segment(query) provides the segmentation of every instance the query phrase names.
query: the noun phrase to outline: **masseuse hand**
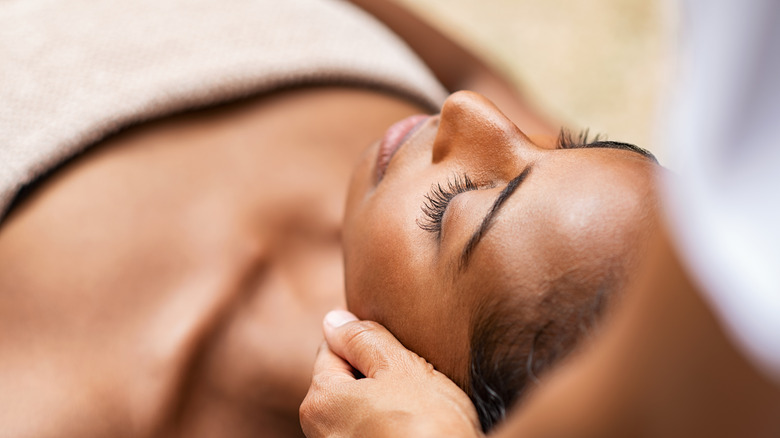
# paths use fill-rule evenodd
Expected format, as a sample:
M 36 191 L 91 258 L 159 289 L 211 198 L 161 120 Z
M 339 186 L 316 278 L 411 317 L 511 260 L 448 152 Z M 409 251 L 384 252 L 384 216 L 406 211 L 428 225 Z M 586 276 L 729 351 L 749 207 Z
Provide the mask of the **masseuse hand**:
M 476 411 L 466 394 L 455 384 L 420 357 L 408 350 L 383 327 L 375 322 L 357 320 L 350 312 L 334 311 L 327 315 L 323 323 L 326 342 L 320 349 L 315 364 L 311 387 L 300 409 L 301 424 L 307 437 L 366 437 L 383 436 L 424 437 L 428 436 L 477 437 L 482 435 Z M 365 378 L 355 378 L 354 369 L 363 374 Z

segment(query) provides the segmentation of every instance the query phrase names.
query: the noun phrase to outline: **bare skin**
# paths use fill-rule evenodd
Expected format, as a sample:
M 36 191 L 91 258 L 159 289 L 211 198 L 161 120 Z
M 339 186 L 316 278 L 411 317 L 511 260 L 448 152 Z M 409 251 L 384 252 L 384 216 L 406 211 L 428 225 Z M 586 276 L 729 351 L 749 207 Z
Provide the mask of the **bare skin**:
M 380 181 L 375 176 L 379 151 L 372 146 L 356 168 L 346 209 L 344 238 L 347 307 L 359 317 L 382 323 L 408 348 L 423 357 L 461 386 L 466 386 L 474 311 L 487 302 L 516 303 L 517 320 L 529 324 L 542 319 L 556 319 L 552 314 L 564 302 L 575 307 L 585 306 L 607 266 L 613 266 L 616 278 L 635 269 L 646 243 L 656 202 L 653 187 L 654 162 L 636 152 L 606 148 L 553 149 L 536 144 L 495 106 L 479 94 L 464 91 L 449 96 L 440 114 L 427 120 L 397 149 Z M 423 227 L 431 219 L 423 213 L 426 196 L 436 184 L 445 187 L 456 178 L 467 178 L 476 186 L 455 194 L 442 212 L 437 232 Z M 526 175 L 501 205 L 478 241 L 472 239 L 502 192 L 522 174 Z M 579 290 L 553 297 L 547 294 L 548 286 L 564 275 L 578 278 Z M 470 247 L 468 263 L 462 261 L 470 241 L 477 243 Z M 549 309 L 544 305 L 552 299 L 560 302 Z
M 658 165 L 641 153 L 598 145 L 593 147 L 553 148 L 535 143 L 491 102 L 473 92 L 457 92 L 447 99 L 440 114 L 427 120 L 400 145 L 383 173 L 375 170 L 383 164 L 381 147 L 369 149 L 355 171 L 346 210 L 344 240 L 348 308 L 355 314 L 331 313 L 323 325 L 328 344 L 320 349 L 310 390 L 301 408 L 302 423 L 308 437 L 345 436 L 478 436 L 482 434 L 473 405 L 461 388 L 468 386 L 470 349 L 475 313 L 484 302 L 498 302 L 512 310 L 512 321 L 494 320 L 492 324 L 531 324 L 557 319 L 557 308 L 584 309 L 592 291 L 619 278 L 633 278 L 655 229 L 656 200 L 653 179 Z M 435 230 L 425 229 L 426 217 L 420 204 L 432 185 L 444 185 L 454 175 L 468 175 L 475 185 L 450 197 Z M 549 285 L 562 276 L 576 278 L 577 286 L 553 296 Z M 497 211 L 482 235 L 477 233 L 488 211 Z M 499 209 L 493 209 L 502 193 L 509 193 Z M 463 262 L 464 248 L 471 248 L 467 264 Z M 468 246 L 475 235 L 481 236 L 475 247 Z M 604 281 L 605 267 L 610 267 L 610 280 Z M 506 192 L 512 181 L 519 181 L 512 192 Z M 367 378 L 357 380 L 353 367 Z M 541 303 L 553 300 L 552 310 Z
M 547 378 L 545 383 L 490 436 L 501 437 L 737 437 L 780 437 L 780 384 L 759 370 L 743 356 L 703 298 L 704 291 L 686 267 L 660 214 L 656 216 L 651 250 L 640 266 L 642 274 L 628 289 L 627 299 L 611 316 L 602 333 L 583 352 Z M 301 409 L 302 423 L 310 438 L 322 436 L 364 436 L 367 429 L 375 436 L 408 436 L 411 429 L 415 436 L 480 436 L 465 393 L 453 391 L 451 382 L 431 370 L 430 365 L 400 344 L 386 329 L 374 322 L 361 320 L 341 314 L 330 314 L 323 326 L 328 345 L 320 350 L 310 391 Z M 703 64 L 689 80 L 713 70 L 717 63 Z M 351 366 L 362 372 L 368 378 L 355 380 Z M 744 16 L 730 17 L 737 23 L 744 23 Z M 751 114 L 766 116 L 771 110 Z M 706 103 L 719 100 L 708 95 Z M 712 121 L 705 116 L 701 127 Z M 745 87 L 742 91 L 752 92 L 757 88 Z M 735 295 L 752 291 L 733 290 Z M 723 26 L 711 26 L 713 32 Z M 718 107 L 712 113 L 723 114 Z
M 493 102 L 530 137 L 539 140 L 554 138 L 558 133 L 560 126 L 550 121 L 554 119 L 542 113 L 530 102 L 523 98 L 514 85 L 504 78 L 477 56 L 466 49 L 392 0 L 349 0 L 378 18 L 405 41 L 423 59 L 443 85 L 450 91 L 465 90 L 477 91 Z
M 316 349 L 322 338 L 319 321 L 328 309 L 344 306 L 340 226 L 348 178 L 360 153 L 398 119 L 424 111 L 409 102 L 368 90 L 321 88 L 285 92 L 137 126 L 109 139 L 48 177 L 6 218 L 0 227 L 0 429 L 0 436 L 188 436 L 301 436 L 297 410 L 307 390 Z M 477 59 L 404 10 L 386 1 L 355 1 L 391 25 L 416 48 L 449 90 L 470 87 L 509 102 L 512 116 L 536 135 L 555 136 L 558 128 L 535 115 L 511 87 Z
M 668 234 L 661 228 L 625 303 L 612 315 L 601 336 L 556 372 L 518 409 L 513 411 L 504 425 L 488 436 L 499 438 L 522 437 L 691 437 L 776 437 L 780 431 L 780 387 L 758 371 L 733 347 L 682 265 Z M 302 424 L 309 438 L 329 436 L 360 437 L 369 429 L 374 437 L 402 437 L 411 429 L 418 436 L 482 437 L 467 395 L 453 389 L 452 382 L 432 370 L 424 360 L 402 346 L 386 329 L 374 322 L 336 314 L 325 318 L 324 329 L 327 345 L 320 349 L 311 388 L 301 409 Z M 369 378 L 356 380 L 351 372 L 350 364 Z
M 422 110 L 401 100 L 366 91 L 343 89 L 313 89 L 291 92 L 161 121 L 126 131 L 59 172 L 14 211 L 0 231 L 0 334 L 0 421 L 4 436 L 151 436 L 156 434 L 189 436 L 294 436 L 300 434 L 297 411 L 308 385 L 315 352 L 321 340 L 319 321 L 328 309 L 343 306 L 340 224 L 348 176 L 358 154 L 394 121 Z M 32 412 L 46 416 L 41 422 Z

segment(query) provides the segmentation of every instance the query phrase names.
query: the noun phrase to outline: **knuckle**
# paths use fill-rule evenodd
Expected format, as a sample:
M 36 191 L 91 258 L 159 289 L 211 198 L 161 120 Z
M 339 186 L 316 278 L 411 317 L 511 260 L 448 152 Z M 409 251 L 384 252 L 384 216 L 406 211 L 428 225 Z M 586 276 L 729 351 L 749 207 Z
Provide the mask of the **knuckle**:
M 312 410 L 311 405 L 311 398 L 307 396 L 303 401 L 299 407 L 299 418 L 302 420 L 310 418 Z
M 299 419 L 308 421 L 315 420 L 321 416 L 328 408 L 328 399 L 317 392 L 312 392 L 310 391 L 305 398 L 299 407 Z
M 314 431 L 325 427 L 339 417 L 351 394 L 354 398 L 354 391 L 347 388 L 342 388 L 338 386 L 331 386 L 327 389 L 319 389 L 311 388 L 298 408 L 298 414 L 301 425 L 306 430 Z M 318 433 L 312 433 L 316 436 L 322 436 Z
M 301 420 L 307 420 L 311 419 L 315 417 L 317 411 L 316 407 L 317 403 L 314 397 L 307 396 L 301 404 L 299 408 L 299 416 Z
M 407 371 L 411 373 L 416 374 L 421 377 L 430 377 L 435 375 L 436 371 L 434 366 L 426 360 L 420 356 L 415 354 L 406 355 L 404 363 L 407 367 Z
M 353 365 L 368 376 L 372 375 L 379 370 L 389 368 L 394 359 L 390 341 L 386 336 L 386 330 L 378 323 L 371 321 L 360 321 L 349 324 L 351 325 L 346 330 L 342 339 L 344 347 L 348 353 Z

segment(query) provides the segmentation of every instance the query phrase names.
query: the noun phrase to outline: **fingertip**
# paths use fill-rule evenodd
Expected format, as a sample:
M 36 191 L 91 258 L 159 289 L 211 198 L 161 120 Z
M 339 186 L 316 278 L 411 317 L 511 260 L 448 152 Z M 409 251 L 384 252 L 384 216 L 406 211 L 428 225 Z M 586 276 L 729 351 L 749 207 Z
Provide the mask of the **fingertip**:
M 358 319 L 356 316 L 349 312 L 344 310 L 334 310 L 327 313 L 323 319 L 323 323 L 326 328 L 337 328 L 342 326 L 350 322 L 357 321 Z

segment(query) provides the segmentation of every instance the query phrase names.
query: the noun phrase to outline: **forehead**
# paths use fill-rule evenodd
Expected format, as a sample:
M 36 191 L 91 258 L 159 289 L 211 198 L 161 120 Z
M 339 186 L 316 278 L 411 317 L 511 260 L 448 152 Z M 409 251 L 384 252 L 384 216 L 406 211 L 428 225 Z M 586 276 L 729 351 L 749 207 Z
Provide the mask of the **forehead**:
M 643 227 L 655 207 L 655 198 L 653 192 L 653 174 L 655 165 L 640 155 L 627 151 L 603 149 L 550 151 L 539 158 L 533 165 L 533 171 L 507 202 L 475 252 L 466 275 L 497 283 L 496 287 L 516 287 L 520 285 L 533 289 L 539 287 L 567 270 L 582 269 L 597 269 L 599 265 L 630 251 L 632 246 L 641 236 Z
M 533 164 L 533 171 L 526 181 L 510 202 L 508 207 L 534 209 L 547 214 L 546 220 L 555 219 L 559 221 L 573 221 L 573 225 L 586 222 L 590 218 L 597 218 L 612 213 L 630 214 L 638 205 L 650 200 L 647 196 L 653 193 L 653 177 L 656 165 L 642 155 L 630 151 L 600 148 L 586 149 L 554 150 L 543 153 Z M 522 216 L 523 211 L 515 211 Z

